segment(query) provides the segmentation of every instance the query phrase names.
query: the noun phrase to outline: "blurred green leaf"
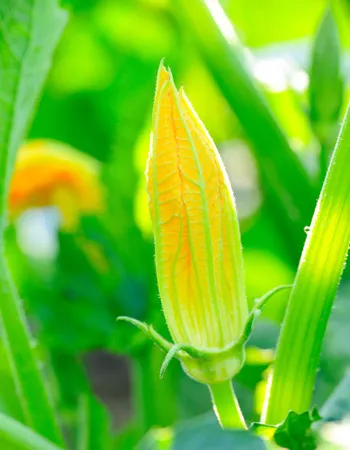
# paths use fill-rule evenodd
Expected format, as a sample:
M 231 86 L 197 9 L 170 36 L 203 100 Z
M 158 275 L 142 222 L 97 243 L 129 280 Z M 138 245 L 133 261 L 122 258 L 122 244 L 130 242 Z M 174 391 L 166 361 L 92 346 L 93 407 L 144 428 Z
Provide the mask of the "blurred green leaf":
M 38 434 L 28 427 L 7 416 L 0 414 L 0 444 L 2 449 L 11 450 L 63 450 L 63 448 L 57 446 L 50 441 Z
M 138 446 L 136 450 L 226 450 L 230 448 L 234 448 L 254 450 L 266 450 L 266 445 L 262 440 L 252 434 L 242 431 L 234 431 L 222 430 L 215 420 L 212 415 L 205 417 L 197 418 L 174 427 L 173 429 L 168 428 L 151 431 Z
M 155 426 L 161 427 L 167 426 L 174 423 L 178 416 L 178 375 L 180 368 L 174 364 L 169 369 L 162 380 L 159 379 L 159 374 L 162 363 L 164 359 L 164 353 L 152 343 L 148 343 L 148 345 L 144 345 L 140 350 L 132 359 L 133 381 L 133 396 L 135 415 L 139 423 L 142 435 L 151 428 Z
M 109 416 L 104 405 L 93 396 L 95 395 L 91 394 L 83 394 L 80 399 L 78 415 L 78 433 L 77 450 L 109 450 L 111 447 L 110 432 Z
M 350 314 L 350 286 L 348 280 L 341 283 L 327 327 L 327 331 L 324 340 L 320 364 L 320 370 L 317 377 L 313 400 L 314 404 L 320 405 L 324 404 L 341 382 L 348 367 L 350 367 L 350 349 L 348 343 L 348 338 L 350 331 L 350 324 L 349 320 Z
M 0 286 L 2 294 L 0 307 L 1 311 L 1 321 L 7 357 L 11 362 L 12 375 L 16 386 L 16 390 L 26 421 L 35 430 L 57 443 L 61 443 L 63 439 L 56 418 L 50 395 L 31 341 L 31 337 L 16 287 L 8 270 L 4 245 L 4 233 L 7 216 L 8 190 L 17 151 L 22 142 L 41 89 L 51 64 L 52 55 L 59 37 L 67 21 L 67 13 L 60 8 L 57 0 L 5 0 L 0 3 L 0 71 L 1 75 L 0 96 L 0 227 Z M 17 427 L 16 423 L 2 419 L 6 425 L 7 431 Z
M 178 9 L 183 11 L 183 21 L 217 83 L 235 113 L 252 145 L 264 190 L 265 190 L 270 208 L 269 213 L 274 216 L 276 222 L 287 238 L 285 242 L 292 260 L 297 261 L 304 240 L 303 227 L 309 223 L 316 196 L 316 192 L 304 168 L 291 148 L 284 133 L 270 109 L 259 87 L 250 72 L 247 60 L 247 50 L 242 47 L 231 24 L 218 2 L 207 2 L 203 0 L 193 0 L 189 2 L 182 0 L 177 0 Z
M 254 47 L 268 46 L 277 42 L 289 42 L 295 40 L 299 40 L 311 36 L 318 16 L 321 13 L 324 2 L 306 2 L 303 0 L 295 0 L 292 2 L 282 2 L 274 0 L 266 0 L 263 2 L 257 2 L 254 0 L 221 0 L 238 29 L 248 45 Z
M 3 204 L 7 199 L 6 192 L 12 167 L 18 150 L 28 126 L 29 119 L 33 114 L 33 109 L 51 64 L 52 54 L 58 39 L 67 21 L 67 14 L 59 8 L 56 0 L 2 0 L 0 6 L 0 63 L 1 81 L 0 104 L 0 165 L 2 185 L 0 200 Z
M 322 407 L 320 412 L 322 417 L 322 422 L 333 421 L 339 421 L 350 414 L 350 372 L 348 369 L 342 380 Z
M 324 178 L 327 168 L 332 147 L 334 143 L 339 126 L 339 118 L 343 102 L 344 92 L 344 83 L 341 71 L 341 46 L 337 24 L 330 7 L 325 13 L 320 24 L 314 41 L 310 71 L 309 99 L 310 103 L 310 119 L 312 128 L 317 138 L 321 145 L 320 160 L 320 175 L 322 181 Z
M 327 9 L 323 17 L 316 34 L 313 47 L 310 71 L 310 83 L 309 87 L 310 105 L 310 117 L 313 128 L 318 138 L 322 143 L 327 142 L 329 135 L 329 128 L 334 126 L 338 121 L 343 100 L 344 83 L 341 71 L 341 45 L 336 22 L 331 9 Z
M 1 387 L 0 396 L 0 411 L 8 416 L 13 417 L 13 418 L 22 422 L 24 421 L 23 412 L 16 393 L 16 389 L 12 375 L 10 366 L 6 352 L 3 342 L 0 342 L 0 383 Z M 2 340 L 4 338 L 1 336 Z

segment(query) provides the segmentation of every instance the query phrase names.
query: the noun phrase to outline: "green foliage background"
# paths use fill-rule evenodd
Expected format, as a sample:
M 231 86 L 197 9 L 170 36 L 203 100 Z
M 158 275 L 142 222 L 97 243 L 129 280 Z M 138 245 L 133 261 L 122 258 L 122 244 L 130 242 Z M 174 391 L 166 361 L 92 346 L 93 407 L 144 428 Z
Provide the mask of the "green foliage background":
M 52 66 L 27 138 L 48 138 L 66 143 L 96 158 L 103 166 L 101 181 L 106 188 L 107 208 L 101 216 L 83 217 L 76 232 L 60 232 L 52 210 L 44 213 L 53 252 L 39 254 L 18 239 L 24 228 L 14 223 L 6 230 L 8 258 L 37 342 L 36 350 L 49 375 L 50 387 L 61 415 L 69 448 L 90 449 L 179 449 L 244 448 L 264 448 L 265 444 L 258 438 L 246 443 L 242 434 L 228 433 L 219 447 L 220 431 L 209 416 L 192 419 L 211 410 L 206 388 L 186 378 L 176 363 L 172 363 L 164 379 L 157 379 L 163 356 L 139 332 L 115 320 L 118 315 L 129 316 L 154 324 L 158 331 L 167 334 L 158 296 L 153 259 L 153 246 L 144 187 L 144 169 L 148 149 L 151 111 L 157 68 L 162 57 L 171 66 L 178 84 L 183 84 L 188 95 L 221 151 L 236 194 L 244 251 L 247 293 L 250 302 L 275 286 L 292 282 L 306 234 L 302 228 L 309 225 L 324 174 L 323 156 L 331 153 L 349 95 L 350 52 L 350 3 L 345 0 L 333 1 L 332 6 L 341 45 L 341 55 L 332 61 L 332 67 L 339 66 L 334 72 L 327 67 L 327 58 L 320 59 L 318 68 L 312 65 L 316 32 L 328 5 L 327 1 L 221 0 L 240 38 L 255 59 L 249 68 L 290 143 L 292 159 L 284 160 L 275 148 L 266 148 L 266 156 L 254 149 L 266 130 L 259 128 L 259 120 L 252 115 L 249 130 L 242 122 L 234 91 L 228 96 L 232 75 L 219 58 L 205 52 L 188 17 L 182 0 L 63 0 L 62 4 L 69 11 L 70 19 L 55 53 Z M 267 372 L 286 304 L 287 294 L 282 292 L 272 299 L 264 312 L 252 337 L 245 367 L 234 382 L 244 412 L 249 421 L 258 420 Z M 341 380 L 350 361 L 350 352 L 345 344 L 349 331 L 349 270 L 345 273 L 327 333 L 314 398 L 315 404 L 322 405 Z M 6 357 L 0 362 L 0 411 L 22 422 Z M 300 207 L 301 216 L 296 219 L 292 212 L 282 211 L 276 198 L 282 197 L 284 187 L 270 176 L 274 169 L 265 162 L 288 161 L 281 168 Z M 102 405 L 101 394 L 93 382 L 99 363 L 91 363 L 92 354 L 101 351 L 124 357 L 108 368 L 112 381 L 105 386 Z M 323 73 L 342 78 L 339 106 L 329 118 L 327 114 L 338 91 L 332 77 L 329 88 L 316 77 Z M 107 263 L 107 270 L 99 271 L 96 262 L 87 257 L 82 241 L 96 244 Z M 123 377 L 129 381 L 120 386 L 128 391 L 128 408 L 116 415 L 112 405 L 125 400 L 125 395 L 115 394 L 114 383 L 122 383 Z M 25 224 L 38 239 L 38 232 L 28 220 Z M 301 168 L 302 175 L 295 175 L 289 163 Z M 327 139 L 321 140 L 320 127 L 327 130 Z M 154 427 L 174 427 L 160 430 L 149 432 Z M 300 188 L 304 176 L 306 189 Z

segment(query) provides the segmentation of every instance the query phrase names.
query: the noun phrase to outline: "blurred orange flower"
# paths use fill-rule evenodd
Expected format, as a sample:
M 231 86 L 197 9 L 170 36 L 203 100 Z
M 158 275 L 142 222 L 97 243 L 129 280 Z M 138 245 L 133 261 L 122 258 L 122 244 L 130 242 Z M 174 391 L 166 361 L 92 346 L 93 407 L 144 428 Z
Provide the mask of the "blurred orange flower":
M 95 214 L 102 211 L 104 202 L 102 185 L 99 179 L 100 171 L 100 164 L 95 159 L 72 148 L 67 145 L 58 142 L 47 140 L 34 140 L 23 145 L 19 151 L 12 180 L 10 185 L 9 202 L 10 218 L 14 219 L 27 209 L 35 207 L 56 206 L 60 211 L 62 218 L 62 227 L 66 229 L 74 229 L 77 225 L 79 218 L 82 214 Z

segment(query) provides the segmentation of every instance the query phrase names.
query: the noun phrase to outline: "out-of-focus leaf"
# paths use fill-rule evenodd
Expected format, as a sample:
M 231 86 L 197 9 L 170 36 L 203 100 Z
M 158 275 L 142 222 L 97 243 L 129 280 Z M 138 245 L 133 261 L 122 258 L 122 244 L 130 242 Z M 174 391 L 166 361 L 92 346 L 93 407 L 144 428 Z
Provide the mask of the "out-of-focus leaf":
M 51 64 L 52 54 L 58 39 L 67 21 L 67 14 L 57 6 L 57 0 L 36 0 L 29 2 L 22 0 L 2 0 L 0 6 L 0 61 L 1 83 L 0 108 L 0 164 L 2 185 L 8 185 L 10 173 L 16 154 L 28 125 L 28 118 L 33 115 L 32 111 Z M 1 189 L 2 196 L 6 196 L 5 189 Z
M 67 14 L 61 9 L 57 0 L 3 0 L 0 4 L 0 71 L 1 75 L 0 92 L 0 233 L 0 285 L 2 296 L 0 305 L 2 330 L 5 337 L 4 342 L 8 357 L 11 362 L 12 375 L 16 385 L 17 394 L 27 422 L 36 431 L 55 442 L 61 443 L 63 440 L 46 384 L 41 372 L 38 360 L 34 351 L 19 297 L 7 267 L 4 245 L 4 231 L 5 227 L 9 184 L 17 151 L 23 139 L 44 81 L 51 64 L 52 55 L 59 37 L 67 20 Z M 8 422 L 5 431 L 17 426 L 12 422 Z
M 242 450 L 265 450 L 266 446 L 263 440 L 258 437 L 244 431 L 226 430 L 222 430 L 211 414 L 210 416 L 198 418 L 168 429 L 152 430 L 143 440 L 136 449 L 139 450 L 226 450 L 230 448 L 236 448 Z
M 99 0 L 62 0 L 62 4 L 66 7 L 73 8 L 75 12 L 84 12 L 89 10 L 99 2 Z
M 94 13 L 93 20 L 120 53 L 132 54 L 144 62 L 147 59 L 159 62 L 159 60 L 167 54 L 176 54 L 176 50 L 178 34 L 176 23 L 166 11 L 151 6 L 141 1 L 129 1 L 125 2 L 121 1 L 112 2 L 100 1 Z
M 110 433 L 109 429 L 110 427 L 108 413 L 100 401 L 97 400 L 93 394 L 82 394 L 80 401 L 78 415 L 79 413 L 78 433 L 77 450 L 108 450 L 111 448 Z
M 326 402 L 340 383 L 345 372 L 350 365 L 350 349 L 348 343 L 348 337 L 350 333 L 350 324 L 349 320 L 350 314 L 350 286 L 349 282 L 343 282 L 340 287 L 331 314 L 327 328 L 321 356 L 320 369 L 317 379 L 313 400 L 315 404 L 320 405 Z
M 317 435 L 312 431 L 311 426 L 313 423 L 319 421 L 321 418 L 317 410 L 313 409 L 312 411 L 308 411 L 300 414 L 290 411 L 287 417 L 283 423 L 279 425 L 274 434 L 274 440 L 280 447 L 287 448 L 291 450 L 299 449 L 310 450 L 315 450 L 317 447 Z
M 162 380 L 158 379 L 161 365 L 164 359 L 164 353 L 152 343 L 147 343 L 147 345 L 143 345 L 137 355 L 132 359 L 133 377 L 133 386 L 135 415 L 141 425 L 139 431 L 141 436 L 153 426 L 164 427 L 175 422 L 178 416 L 177 392 L 180 367 L 175 365 L 169 368 Z
M 340 383 L 335 389 L 331 395 L 327 400 L 323 406 L 320 411 L 322 418 L 322 422 L 327 421 L 339 421 L 350 414 L 350 371 L 348 370 Z
M 233 28 L 218 1 L 194 0 L 190 2 L 183 0 L 176 0 L 180 11 L 184 11 L 183 20 L 219 87 L 237 116 L 252 145 L 263 186 L 270 206 L 270 214 L 274 215 L 275 220 L 288 238 L 286 240 L 291 257 L 296 261 L 299 256 L 305 236 L 303 232 L 304 225 L 309 223 L 316 196 L 315 191 L 304 168 L 290 147 L 284 132 L 279 125 L 249 70 L 246 55 L 246 51 L 241 45 Z
M 2 414 L 0 414 L 0 447 L 7 450 L 63 450 L 63 448 L 57 446 L 50 441 L 35 432 L 30 428 L 13 419 Z
M 318 28 L 314 42 L 310 71 L 309 100 L 310 98 L 310 117 L 311 125 L 316 136 L 320 143 L 324 147 L 322 151 L 327 153 L 325 155 L 321 155 L 324 160 L 321 172 L 323 177 L 328 164 L 329 150 L 333 145 L 339 126 L 339 118 L 343 101 L 344 93 L 344 86 L 343 77 L 341 71 L 341 45 L 337 25 L 331 9 L 327 9 Z
M 254 47 L 266 46 L 276 42 L 286 42 L 294 40 L 301 39 L 311 36 L 318 16 L 322 12 L 323 2 L 306 2 L 302 0 L 296 0 L 292 2 L 280 2 L 273 0 L 267 0 L 263 2 L 257 2 L 254 0 L 227 0 L 223 3 L 227 10 L 229 15 L 236 24 L 238 30 L 244 38 L 247 45 Z
M 33 297 L 35 291 L 30 295 L 31 307 L 41 319 L 46 342 L 53 348 L 68 352 L 84 351 L 105 344 L 106 338 L 113 330 L 115 318 L 110 314 L 103 290 L 103 283 L 84 250 L 79 245 L 79 239 L 73 235 L 62 233 L 59 240 L 60 244 L 58 258 L 52 278 L 47 280 L 44 286 L 48 291 L 48 297 Z M 55 286 L 54 291 L 50 286 Z M 65 326 L 61 327 L 63 322 Z
M 285 284 L 292 284 L 294 275 L 290 267 L 272 253 L 267 251 L 246 248 L 244 252 L 245 271 L 245 275 L 247 294 L 250 307 L 253 307 L 254 299 L 258 298 L 271 289 L 278 285 Z M 278 323 L 282 320 L 284 313 L 288 297 L 288 292 L 281 291 L 274 296 L 266 306 L 262 313 L 263 317 L 274 321 Z
M 73 355 L 69 352 L 61 352 L 55 349 L 50 355 L 58 386 L 60 397 L 61 410 L 63 415 L 72 416 L 72 412 L 76 413 L 77 405 L 81 394 L 89 392 L 89 385 L 87 376 L 79 356 L 75 354 Z
M 16 390 L 12 376 L 10 367 L 3 343 L 1 341 L 0 348 L 0 383 L 1 387 L 0 396 L 0 411 L 8 416 L 13 417 L 13 418 L 22 422 L 24 421 L 23 412 L 21 408 L 20 404 L 16 395 Z

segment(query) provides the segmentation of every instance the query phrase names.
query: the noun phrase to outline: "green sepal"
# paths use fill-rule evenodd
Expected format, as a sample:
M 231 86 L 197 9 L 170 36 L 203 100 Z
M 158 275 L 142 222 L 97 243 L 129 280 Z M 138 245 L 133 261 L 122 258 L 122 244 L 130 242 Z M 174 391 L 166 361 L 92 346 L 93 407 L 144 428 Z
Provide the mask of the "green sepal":
M 244 363 L 245 357 L 245 345 L 249 338 L 252 332 L 254 321 L 260 314 L 269 299 L 276 293 L 284 289 L 290 289 L 293 285 L 282 285 L 271 290 L 259 299 L 255 301 L 255 305 L 249 315 L 241 336 L 227 347 L 219 349 L 207 349 L 197 348 L 188 344 L 182 343 L 173 344 L 165 339 L 150 325 L 132 318 L 123 316 L 116 319 L 130 323 L 138 328 L 166 353 L 167 353 L 160 370 L 160 377 L 162 378 L 169 364 L 173 358 L 180 359 L 187 374 L 200 382 L 209 384 L 225 380 L 215 379 L 215 365 L 224 364 L 225 361 L 236 361 L 233 365 L 232 373 L 228 372 L 227 378 L 231 378 L 240 370 Z M 206 379 L 213 374 L 213 379 Z M 190 367 L 194 368 L 195 375 Z M 203 370 L 203 376 L 199 373 Z M 196 360 L 198 363 L 198 367 L 194 367 L 197 365 Z M 204 370 L 208 368 L 208 371 Z
M 243 332 L 239 339 L 232 344 L 232 346 L 236 346 L 239 344 L 244 345 L 248 340 L 252 332 L 254 322 L 259 316 L 267 302 L 273 295 L 282 290 L 291 289 L 293 285 L 282 285 L 277 287 L 276 287 L 269 291 L 260 298 L 255 300 L 255 304 L 247 319 Z
M 125 316 L 119 316 L 116 321 L 123 321 L 129 323 L 133 325 L 139 329 L 148 337 L 159 347 L 166 352 L 170 351 L 173 346 L 173 344 L 161 336 L 152 326 L 133 318 Z
M 165 372 L 169 364 L 174 357 L 181 359 L 181 351 L 183 351 L 187 353 L 190 357 L 195 358 L 199 358 L 204 355 L 204 353 L 188 345 L 179 343 L 181 344 L 174 344 L 170 350 L 168 352 L 162 364 L 160 371 L 160 378 L 163 378 Z
M 167 353 L 162 365 L 160 372 L 160 377 L 162 378 L 171 360 L 175 357 L 179 359 L 184 356 L 184 352 L 190 357 L 195 358 L 199 358 L 205 355 L 205 352 L 187 344 L 177 343 L 179 344 L 174 344 L 168 341 L 159 334 L 152 326 L 133 318 L 125 316 L 121 316 L 117 318 L 117 321 L 124 321 L 133 325 L 139 329 L 148 337 L 159 347 L 165 352 Z

